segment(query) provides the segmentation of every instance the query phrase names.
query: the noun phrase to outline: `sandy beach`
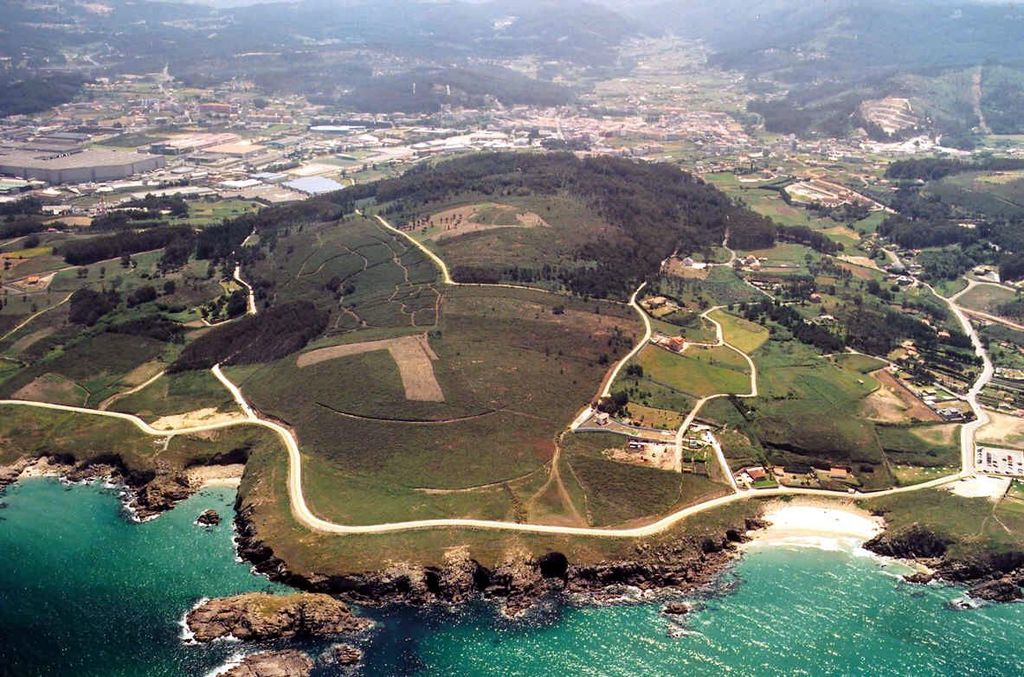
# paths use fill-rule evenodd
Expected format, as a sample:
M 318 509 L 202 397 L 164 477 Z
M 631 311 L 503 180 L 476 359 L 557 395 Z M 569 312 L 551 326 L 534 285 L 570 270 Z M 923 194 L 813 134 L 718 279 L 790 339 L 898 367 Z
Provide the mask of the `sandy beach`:
M 228 464 L 230 465 L 196 466 L 188 469 L 189 481 L 193 486 L 208 487 L 221 487 L 238 488 L 244 468 L 244 464 Z
M 792 547 L 811 547 L 834 550 L 854 550 L 881 532 L 884 524 L 882 518 L 874 516 L 850 503 L 795 500 L 791 502 L 775 502 L 766 506 L 763 518 L 769 523 L 769 527 L 751 533 L 752 539 L 745 547 L 787 546 Z

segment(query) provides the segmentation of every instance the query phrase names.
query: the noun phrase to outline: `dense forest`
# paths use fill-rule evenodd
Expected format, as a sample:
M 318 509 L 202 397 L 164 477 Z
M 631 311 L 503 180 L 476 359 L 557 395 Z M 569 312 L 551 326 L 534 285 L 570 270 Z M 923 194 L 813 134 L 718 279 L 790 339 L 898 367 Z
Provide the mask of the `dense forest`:
M 59 252 L 70 265 L 85 265 L 126 255 L 163 248 L 176 239 L 189 239 L 193 236 L 191 228 L 182 226 L 147 230 L 139 232 L 127 231 L 113 235 L 69 241 L 60 245 Z
M 432 165 L 420 164 L 397 178 L 383 180 L 364 188 L 382 204 L 387 204 L 386 212 L 406 219 L 459 195 L 501 196 L 566 194 L 578 199 L 619 230 L 615 237 L 582 245 L 576 254 L 579 265 L 557 271 L 562 283 L 573 293 L 595 297 L 625 296 L 637 282 L 656 272 L 664 258 L 676 251 L 701 251 L 722 243 L 727 228 L 732 238 L 762 242 L 774 239 L 771 221 L 733 203 L 714 187 L 672 165 L 663 163 L 639 163 L 617 158 L 603 157 L 580 159 L 569 153 L 526 154 L 485 152 Z
M 1012 171 L 1024 169 L 1024 158 L 1014 158 L 990 157 L 968 160 L 935 157 L 927 158 L 902 160 L 891 163 L 887 168 L 885 174 L 886 178 L 905 180 L 937 180 L 951 175 L 973 171 Z
M 24 74 L 16 75 L 0 76 L 0 116 L 29 114 L 47 110 L 53 107 L 70 101 L 79 93 L 86 78 L 75 74 L 59 74 L 45 75 Z
M 171 372 L 210 368 L 216 364 L 245 364 L 274 361 L 299 350 L 326 329 L 328 314 L 308 301 L 296 301 L 271 307 L 257 315 L 246 316 L 234 322 L 213 329 L 186 346 L 178 358 L 170 367 Z

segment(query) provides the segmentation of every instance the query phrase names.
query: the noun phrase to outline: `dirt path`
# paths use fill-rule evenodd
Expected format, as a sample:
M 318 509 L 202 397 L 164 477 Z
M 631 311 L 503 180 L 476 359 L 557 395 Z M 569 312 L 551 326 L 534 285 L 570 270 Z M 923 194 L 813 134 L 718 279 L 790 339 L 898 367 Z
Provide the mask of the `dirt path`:
M 138 392 L 144 389 L 166 374 L 166 371 L 162 370 L 144 382 L 125 391 L 113 394 L 98 404 L 98 409 L 104 411 L 118 401 L 122 399 Z
M 978 66 L 972 74 L 971 95 L 972 106 L 974 114 L 978 121 L 978 127 L 981 132 L 986 135 L 991 135 L 992 131 L 987 122 L 981 105 L 982 93 L 982 84 L 983 66 Z
M 1 336 L 0 337 L 0 342 L 5 340 L 17 332 L 42 315 L 60 306 L 69 301 L 74 292 L 71 292 L 59 302 L 57 304 L 48 307 L 31 315 L 13 328 Z
M 648 524 L 627 528 L 603 528 L 520 523 L 480 519 L 443 518 L 369 525 L 343 525 L 324 520 L 314 515 L 306 502 L 302 487 L 302 463 L 300 450 L 294 434 L 281 424 L 257 417 L 237 386 L 228 379 L 217 364 L 211 372 L 229 391 L 245 415 L 244 419 L 170 430 L 157 430 L 135 415 L 64 405 L 16 400 L 0 400 L 0 405 L 30 407 L 115 418 L 131 423 L 147 435 L 166 438 L 248 425 L 263 427 L 275 433 L 286 448 L 289 460 L 287 484 L 292 514 L 300 524 L 315 532 L 340 535 L 393 533 L 424 529 L 447 528 L 479 529 L 528 533 L 617 538 L 633 538 L 651 536 L 666 531 L 691 516 L 751 498 L 797 495 L 850 499 L 846 492 L 786 487 L 739 491 L 684 508 Z M 858 498 L 882 497 L 942 486 L 970 474 L 962 471 L 956 474 L 909 486 L 858 494 Z

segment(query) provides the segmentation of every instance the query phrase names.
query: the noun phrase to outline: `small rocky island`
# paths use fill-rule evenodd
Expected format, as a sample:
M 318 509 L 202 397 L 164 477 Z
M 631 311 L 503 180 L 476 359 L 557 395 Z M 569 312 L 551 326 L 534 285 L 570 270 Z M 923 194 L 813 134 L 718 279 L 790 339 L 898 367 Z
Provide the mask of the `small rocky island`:
M 310 658 L 301 652 L 292 650 L 261 652 L 243 657 L 242 662 L 223 673 L 227 677 L 306 677 L 312 670 L 314 663 Z
M 221 518 L 219 514 L 213 509 L 207 509 L 198 516 L 195 523 L 201 526 L 214 526 L 220 524 Z
M 185 623 L 196 642 L 206 642 L 229 637 L 241 640 L 267 640 L 296 637 L 323 637 L 362 631 L 372 626 L 372 621 L 354 615 L 346 604 L 326 594 L 312 593 L 301 593 L 286 595 L 273 595 L 262 593 L 248 593 L 204 602 L 186 614 Z

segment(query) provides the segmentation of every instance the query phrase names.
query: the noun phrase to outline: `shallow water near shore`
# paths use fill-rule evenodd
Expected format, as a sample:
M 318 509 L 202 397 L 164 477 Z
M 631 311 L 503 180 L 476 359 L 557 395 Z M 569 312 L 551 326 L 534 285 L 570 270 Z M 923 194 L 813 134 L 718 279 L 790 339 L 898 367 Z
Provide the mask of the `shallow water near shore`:
M 719 593 L 698 601 L 700 610 L 676 621 L 660 614 L 660 604 L 549 607 L 514 622 L 501 618 L 489 604 L 474 604 L 462 610 L 392 608 L 365 612 L 380 622 L 377 630 L 356 642 L 366 651 L 365 675 L 531 675 L 553 673 L 592 675 L 832 674 L 1011 675 L 1023 673 L 1024 604 L 990 605 L 962 612 L 947 605 L 962 593 L 953 587 L 908 585 L 897 578 L 904 568 L 854 551 L 782 547 L 752 547 L 722 581 Z M 53 479 L 35 479 L 10 486 L 0 518 L 0 674 L 151 675 L 203 675 L 243 648 L 239 643 L 188 646 L 181 641 L 179 619 L 197 599 L 254 590 L 287 590 L 251 574 L 247 565 L 235 561 L 231 543 L 232 490 L 208 489 L 155 521 L 136 525 L 122 518 L 115 492 L 95 485 L 66 488 Z M 213 529 L 199 529 L 192 521 L 205 508 L 216 508 L 225 520 Z M 299 646 L 319 653 L 324 644 Z

